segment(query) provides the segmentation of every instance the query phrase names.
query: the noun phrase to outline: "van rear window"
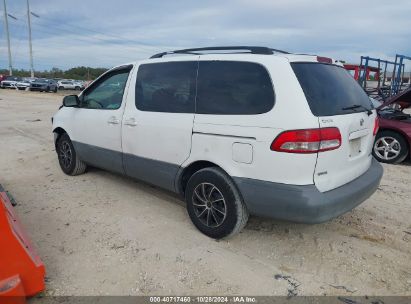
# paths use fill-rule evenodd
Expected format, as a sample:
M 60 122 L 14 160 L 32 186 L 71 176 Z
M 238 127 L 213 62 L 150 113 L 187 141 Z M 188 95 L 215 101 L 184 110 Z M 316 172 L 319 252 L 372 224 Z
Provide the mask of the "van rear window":
M 315 116 L 327 116 L 340 115 L 363 111 L 366 109 L 372 109 L 371 102 L 367 95 L 364 91 L 349 73 L 342 67 L 334 65 L 317 63 L 300 62 L 298 63 L 292 63 L 291 65 L 303 90 L 311 110 Z M 346 109 L 353 106 L 358 106 L 352 109 Z

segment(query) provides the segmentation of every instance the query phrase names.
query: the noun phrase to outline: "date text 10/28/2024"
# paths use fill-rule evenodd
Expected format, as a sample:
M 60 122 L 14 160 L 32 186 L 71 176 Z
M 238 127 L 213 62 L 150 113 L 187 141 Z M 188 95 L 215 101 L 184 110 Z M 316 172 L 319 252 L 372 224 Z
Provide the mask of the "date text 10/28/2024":
M 255 303 L 257 302 L 255 297 L 241 296 L 233 296 L 229 297 L 223 296 L 197 296 L 193 297 L 187 296 L 154 296 L 149 298 L 149 303 Z

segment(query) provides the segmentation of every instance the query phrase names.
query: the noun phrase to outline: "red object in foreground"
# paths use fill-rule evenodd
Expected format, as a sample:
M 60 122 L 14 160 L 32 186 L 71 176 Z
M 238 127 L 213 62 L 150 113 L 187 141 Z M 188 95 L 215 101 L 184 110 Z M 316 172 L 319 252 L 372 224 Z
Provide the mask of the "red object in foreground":
M 7 303 L 11 303 L 16 304 L 25 303 L 25 298 L 32 296 L 44 290 L 45 286 L 44 284 L 45 268 L 43 263 L 40 258 L 35 252 L 27 236 L 14 212 L 12 205 L 9 198 L 6 193 L 2 190 L 0 184 L 0 304 Z

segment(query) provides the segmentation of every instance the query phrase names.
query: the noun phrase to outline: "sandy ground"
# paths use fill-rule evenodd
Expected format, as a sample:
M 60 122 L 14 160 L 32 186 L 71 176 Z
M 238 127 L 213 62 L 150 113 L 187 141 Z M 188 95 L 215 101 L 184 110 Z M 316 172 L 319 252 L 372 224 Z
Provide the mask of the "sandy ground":
M 215 241 L 199 233 L 191 223 L 182 202 L 172 194 L 127 178 L 93 168 L 85 175 L 74 177 L 65 176 L 59 167 L 53 144 L 50 119 L 61 103 L 61 97 L 52 93 L 18 92 L 9 90 L 0 90 L 0 182 L 18 201 L 17 212 L 46 266 L 47 272 L 45 295 L 219 295 L 223 294 L 272 295 L 411 295 L 411 167 L 409 163 L 395 166 L 384 165 L 385 173 L 379 190 L 368 200 L 351 212 L 327 223 L 318 225 L 303 225 L 253 218 L 240 235 L 227 240 Z

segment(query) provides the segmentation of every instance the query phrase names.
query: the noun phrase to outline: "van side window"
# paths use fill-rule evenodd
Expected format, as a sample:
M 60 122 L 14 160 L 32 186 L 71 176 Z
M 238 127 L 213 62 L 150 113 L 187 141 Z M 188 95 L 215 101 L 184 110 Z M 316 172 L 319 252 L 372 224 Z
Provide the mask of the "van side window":
M 203 114 L 223 114 L 228 115 L 261 114 L 270 111 L 274 105 L 274 93 L 272 83 L 267 71 L 262 65 L 248 62 L 220 61 L 200 61 L 197 88 L 197 106 L 196 113 Z
M 195 87 L 197 72 L 198 62 L 190 61 L 183 61 L 181 62 L 172 62 L 145 64 L 140 65 L 137 73 L 136 90 L 135 100 L 137 109 L 144 111 L 179 113 L 194 113 Z
M 84 92 L 83 97 L 81 103 L 81 108 L 96 109 L 106 109 L 110 110 L 119 109 L 121 105 L 124 91 L 127 81 L 129 75 L 130 69 L 115 71 L 109 73 L 104 76 L 96 83 L 86 91 Z

